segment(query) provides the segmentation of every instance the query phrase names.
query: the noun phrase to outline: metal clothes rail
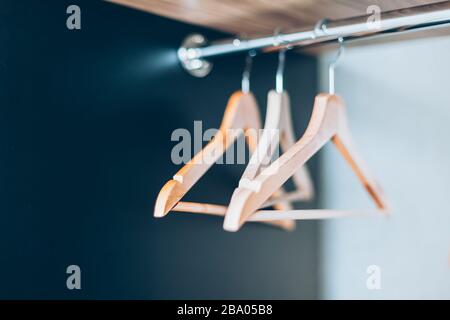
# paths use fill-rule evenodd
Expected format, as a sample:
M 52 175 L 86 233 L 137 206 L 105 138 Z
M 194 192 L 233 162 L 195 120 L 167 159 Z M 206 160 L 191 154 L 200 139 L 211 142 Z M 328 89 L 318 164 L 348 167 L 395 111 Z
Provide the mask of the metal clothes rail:
M 198 34 L 191 35 L 187 37 L 178 51 L 178 57 L 183 67 L 191 74 L 198 77 L 206 76 L 212 68 L 212 63 L 206 59 L 213 57 L 240 52 L 253 51 L 270 51 L 296 47 L 306 47 L 335 41 L 342 37 L 345 41 L 371 37 L 378 35 L 387 35 L 401 33 L 406 31 L 421 30 L 428 28 L 450 27 L 450 0 L 442 2 L 380 13 L 379 19 L 370 14 L 362 16 L 338 20 L 331 20 L 325 19 L 320 21 L 313 27 L 286 34 L 278 33 L 262 37 L 244 39 L 234 38 L 216 41 L 209 44 L 202 35 Z

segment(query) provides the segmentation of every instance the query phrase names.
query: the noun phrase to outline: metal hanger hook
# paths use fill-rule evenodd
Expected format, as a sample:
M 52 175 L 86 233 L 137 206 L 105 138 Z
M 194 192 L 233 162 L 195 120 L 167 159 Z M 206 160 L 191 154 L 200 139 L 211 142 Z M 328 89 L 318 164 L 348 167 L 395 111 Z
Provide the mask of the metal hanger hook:
M 247 93 L 251 92 L 250 91 L 250 77 L 253 59 L 253 58 L 256 54 L 256 51 L 252 50 L 248 52 L 248 53 L 245 60 L 245 67 L 242 75 L 241 88 L 242 92 Z
M 283 92 L 284 88 L 284 73 L 285 63 L 286 49 L 284 48 L 280 49 L 278 57 L 278 65 L 276 75 L 276 92 L 281 93 Z
M 335 94 L 335 67 L 337 66 L 338 62 L 344 51 L 344 44 L 343 46 L 344 41 L 343 37 L 339 37 L 338 41 L 339 45 L 338 53 L 337 54 L 333 61 L 330 63 L 329 68 L 329 93 L 331 94 Z
M 278 59 L 278 63 L 276 75 L 276 92 L 280 93 L 283 92 L 284 88 L 284 75 L 285 59 L 286 51 L 290 48 L 288 47 L 282 47 L 279 51 Z M 273 38 L 273 46 L 276 47 L 285 45 L 285 42 L 282 37 L 281 30 L 278 26 L 274 31 Z

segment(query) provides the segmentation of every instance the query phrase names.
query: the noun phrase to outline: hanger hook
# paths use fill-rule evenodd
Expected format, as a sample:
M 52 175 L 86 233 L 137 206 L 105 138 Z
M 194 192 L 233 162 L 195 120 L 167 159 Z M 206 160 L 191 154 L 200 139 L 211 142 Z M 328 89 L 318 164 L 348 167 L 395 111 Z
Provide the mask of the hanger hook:
M 245 61 L 245 67 L 242 76 L 241 87 L 241 91 L 245 93 L 249 93 L 250 91 L 250 75 L 252 66 L 253 58 L 256 55 L 256 51 L 252 50 L 250 50 L 247 55 Z
M 278 63 L 276 75 L 276 92 L 281 93 L 283 92 L 284 88 L 284 72 L 285 62 L 286 50 L 289 48 L 285 47 L 287 48 L 281 48 L 279 51 L 278 59 Z M 274 31 L 273 40 L 273 46 L 277 47 L 284 44 L 284 42 L 282 38 L 281 30 L 278 26 Z
M 339 37 L 338 39 L 339 47 L 338 52 L 336 56 L 329 66 L 329 93 L 331 94 L 335 94 L 335 68 L 337 65 L 341 56 L 342 56 L 344 49 L 344 44 L 343 46 L 344 41 L 343 37 Z
M 279 51 L 278 60 L 278 65 L 276 75 L 276 92 L 281 93 L 283 92 L 284 88 L 284 71 L 285 63 L 286 49 L 284 48 Z

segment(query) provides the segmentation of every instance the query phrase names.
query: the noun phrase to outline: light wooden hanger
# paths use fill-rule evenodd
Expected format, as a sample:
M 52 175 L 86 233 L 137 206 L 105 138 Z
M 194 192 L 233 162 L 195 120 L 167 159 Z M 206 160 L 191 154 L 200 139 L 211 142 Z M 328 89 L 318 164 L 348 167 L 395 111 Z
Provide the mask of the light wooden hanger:
M 265 122 L 263 132 L 257 147 L 250 160 L 239 182 L 239 187 L 242 188 L 254 189 L 253 180 L 256 176 L 273 157 L 279 143 L 282 151 L 286 151 L 296 143 L 292 122 L 290 108 L 290 100 L 288 94 L 284 89 L 283 80 L 283 76 L 285 61 L 285 50 L 280 50 L 279 55 L 279 59 L 276 77 L 276 90 L 271 90 L 268 95 L 268 99 Z M 305 201 L 313 199 L 314 194 L 314 190 L 311 178 L 306 166 L 302 166 L 293 176 L 294 183 L 297 189 L 296 191 L 286 194 L 285 197 L 289 197 L 290 200 L 301 200 Z
M 261 128 L 260 117 L 256 101 L 253 95 L 249 92 L 237 91 L 229 99 L 221 125 L 218 133 L 210 142 L 173 176 L 173 179 L 168 181 L 159 192 L 156 202 L 154 212 L 154 217 L 163 217 L 171 211 L 192 212 L 224 216 L 226 211 L 226 207 L 217 205 L 191 202 L 181 202 L 180 200 L 237 139 L 241 134 L 246 133 L 249 129 L 258 130 Z M 276 209 L 287 210 L 292 209 L 283 197 L 284 193 L 282 189 L 273 191 Z M 270 221 L 266 223 L 281 227 L 287 230 L 292 230 L 296 224 L 292 221 L 285 220 L 281 221 Z M 257 136 L 254 134 L 246 134 L 246 141 L 251 152 L 255 150 L 257 143 Z M 243 87 L 244 91 L 248 91 L 248 84 L 243 78 Z
M 382 190 L 366 169 L 364 163 L 358 155 L 353 145 L 347 121 L 345 105 L 341 98 L 334 94 L 334 68 L 338 59 L 330 65 L 330 94 L 320 94 L 316 97 L 311 118 L 306 131 L 300 140 L 291 148 L 260 173 L 253 181 L 252 188 L 239 188 L 234 192 L 232 200 L 229 205 L 224 221 L 224 229 L 228 231 L 237 231 L 247 219 L 252 220 L 259 220 L 270 221 L 274 216 L 295 220 L 307 219 L 314 210 L 292 210 L 288 212 L 280 212 L 276 210 L 259 212 L 252 216 L 274 191 L 279 189 L 287 180 L 329 141 L 332 141 L 349 164 L 375 203 L 380 213 L 387 213 L 388 205 Z M 331 210 L 318 210 L 313 215 L 316 219 L 338 217 L 353 213 Z M 342 49 L 341 45 L 337 58 L 339 59 Z M 356 215 L 361 214 L 355 211 Z

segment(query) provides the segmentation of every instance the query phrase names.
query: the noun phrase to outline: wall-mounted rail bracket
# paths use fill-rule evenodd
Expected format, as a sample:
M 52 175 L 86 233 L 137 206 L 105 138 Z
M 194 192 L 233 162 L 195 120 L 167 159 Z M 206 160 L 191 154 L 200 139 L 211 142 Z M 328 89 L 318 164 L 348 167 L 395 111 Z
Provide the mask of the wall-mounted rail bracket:
M 178 50 L 178 56 L 181 63 L 184 69 L 192 75 L 198 77 L 204 77 L 209 74 L 212 68 L 212 63 L 204 59 L 197 58 L 198 54 L 198 48 L 205 46 L 207 43 L 205 37 L 199 34 L 191 34 L 185 38 L 181 46 Z

